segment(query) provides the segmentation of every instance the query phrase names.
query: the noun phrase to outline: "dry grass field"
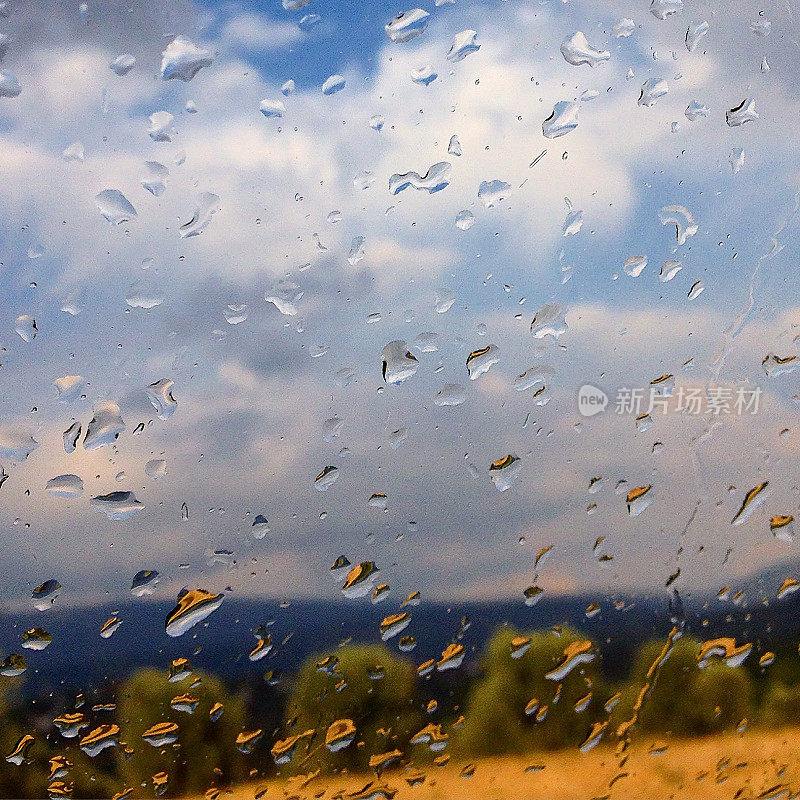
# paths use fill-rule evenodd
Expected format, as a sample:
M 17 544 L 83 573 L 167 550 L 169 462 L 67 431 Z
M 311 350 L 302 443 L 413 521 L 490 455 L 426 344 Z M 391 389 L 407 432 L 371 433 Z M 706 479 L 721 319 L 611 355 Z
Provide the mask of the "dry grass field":
M 461 777 L 466 761 L 454 760 L 446 765 L 395 771 L 378 778 L 367 775 L 279 779 L 233 787 L 233 798 L 353 798 L 380 798 L 377 789 L 388 789 L 397 800 L 442 800 L 446 798 L 498 800 L 516 800 L 586 798 L 755 798 L 788 798 L 800 790 L 800 728 L 758 730 L 693 739 L 674 740 L 641 737 L 632 747 L 626 764 L 619 770 L 613 748 L 602 745 L 583 755 L 576 750 L 518 756 L 475 760 L 472 777 Z M 424 780 L 412 786 L 414 779 L 424 776 Z M 535 765 L 544 767 L 536 772 L 529 768 Z

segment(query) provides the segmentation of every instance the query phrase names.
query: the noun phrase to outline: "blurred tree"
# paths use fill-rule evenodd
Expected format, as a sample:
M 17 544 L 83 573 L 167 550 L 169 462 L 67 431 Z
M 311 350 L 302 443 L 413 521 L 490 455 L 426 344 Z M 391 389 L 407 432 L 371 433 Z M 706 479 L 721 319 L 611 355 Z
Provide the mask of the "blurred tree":
M 27 753 L 31 762 L 18 765 L 7 762 L 6 758 L 13 750 L 23 735 L 27 734 L 36 735 L 36 730 L 31 726 L 24 726 L 21 711 L 21 703 L 17 689 L 18 678 L 10 679 L 0 677 L 0 797 L 31 797 L 44 796 L 47 773 L 41 769 L 41 759 L 47 749 L 43 738 L 36 740 Z
M 560 637 L 553 630 L 521 635 L 530 636 L 530 646 L 520 658 L 512 657 L 512 640 L 520 635 L 512 629 L 503 629 L 494 635 L 487 646 L 484 661 L 483 677 L 478 680 L 469 696 L 463 728 L 458 738 L 458 745 L 470 754 L 497 754 L 537 749 L 549 749 L 580 744 L 599 715 L 606 693 L 601 685 L 597 654 L 593 661 L 577 665 L 559 681 L 544 677 L 564 660 L 565 648 L 574 643 L 587 640 L 572 629 L 562 629 Z M 576 704 L 591 692 L 592 696 L 583 710 L 576 710 Z M 542 719 L 542 709 L 546 706 L 546 716 Z
M 424 723 L 418 709 L 415 668 L 408 662 L 391 654 L 386 647 L 378 645 L 361 645 L 341 648 L 332 656 L 311 658 L 305 662 L 298 675 L 287 708 L 287 719 L 284 734 L 286 738 L 314 729 L 315 735 L 303 739 L 290 763 L 281 770 L 304 772 L 313 769 L 362 771 L 367 769 L 370 756 L 396 749 L 405 751 L 410 737 L 419 731 Z M 352 719 L 357 731 L 353 743 L 336 752 L 331 752 L 324 744 L 329 725 L 340 719 Z
M 735 727 L 739 721 L 752 715 L 752 680 L 744 667 L 730 668 L 723 661 L 715 660 L 701 670 L 698 665 L 699 641 L 686 637 L 677 640 L 671 653 L 660 669 L 657 679 L 646 700 L 637 725 L 641 730 L 670 732 L 675 735 L 704 734 Z M 653 641 L 642 646 L 637 654 L 628 685 L 623 691 L 623 698 L 612 716 L 614 727 L 630 716 L 631 708 L 643 685 L 648 670 L 663 648 L 663 642 Z
M 760 721 L 769 726 L 774 727 L 790 725 L 796 725 L 800 715 L 800 684 L 793 684 L 787 685 L 778 681 L 771 681 L 766 690 L 760 714 Z
M 227 690 L 218 678 L 194 670 L 191 678 L 177 683 L 170 683 L 166 672 L 149 669 L 134 674 L 120 689 L 118 699 L 118 716 L 121 733 L 120 738 L 132 751 L 127 758 L 122 748 L 118 748 L 118 768 L 122 782 L 133 788 L 136 795 L 153 796 L 152 776 L 162 770 L 170 774 L 167 795 L 174 796 L 204 792 L 212 783 L 221 787 L 242 779 L 246 772 L 244 757 L 236 748 L 236 738 L 244 729 L 245 715 L 242 701 Z M 178 726 L 177 743 L 154 747 L 142 738 L 143 733 L 157 723 L 174 721 Z M 186 693 L 199 702 L 192 714 L 171 708 L 173 699 Z M 219 702 L 225 709 L 217 721 L 212 721 L 209 710 Z

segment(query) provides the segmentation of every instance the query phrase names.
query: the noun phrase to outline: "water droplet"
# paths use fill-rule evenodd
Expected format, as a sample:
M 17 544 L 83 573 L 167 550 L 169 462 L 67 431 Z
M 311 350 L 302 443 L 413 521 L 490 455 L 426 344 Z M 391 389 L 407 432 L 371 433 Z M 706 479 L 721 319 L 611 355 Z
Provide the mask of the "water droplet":
M 91 507 L 107 516 L 111 521 L 124 521 L 134 516 L 144 508 L 144 504 L 137 500 L 132 491 L 115 491 L 106 494 L 93 497 L 90 501 Z
M 212 50 L 197 45 L 185 36 L 178 36 L 171 42 L 162 53 L 161 74 L 162 80 L 176 79 L 186 82 L 190 81 L 200 69 L 211 65 L 215 54 Z
M 259 107 L 262 114 L 268 118 L 281 118 L 286 112 L 286 108 L 283 102 L 276 100 L 263 99 L 261 102 Z
M 519 476 L 522 467 L 521 460 L 513 454 L 509 454 L 496 460 L 490 465 L 489 470 L 490 477 L 497 490 L 501 492 L 505 492 L 514 485 Z
M 79 423 L 75 422 L 63 433 L 63 443 L 65 452 L 69 454 L 75 451 L 76 446 L 81 434 L 81 427 Z
M 323 82 L 322 89 L 322 93 L 327 96 L 332 95 L 344 89 L 346 84 L 345 78 L 338 74 L 332 74 Z
M 695 23 L 691 23 L 688 28 L 685 37 L 685 41 L 686 47 L 689 52 L 693 52 L 702 39 L 709 32 L 709 23 L 705 21 Z
M 382 641 L 387 641 L 396 636 L 408 627 L 411 621 L 411 614 L 408 612 L 395 613 L 384 618 L 380 624 L 380 633 Z
M 314 483 L 316 489 L 321 492 L 325 492 L 335 483 L 339 476 L 339 471 L 337 467 L 328 464 L 316 477 Z
M 298 313 L 298 304 L 304 293 L 297 284 L 290 280 L 286 279 L 280 279 L 273 287 L 270 293 L 265 294 L 265 298 L 266 302 L 271 303 L 277 308 L 280 313 L 286 316 L 296 316 Z
M 683 8 L 683 0 L 652 0 L 650 7 L 651 14 L 660 20 L 664 20 L 671 16 L 682 12 Z
M 128 200 L 119 190 L 113 189 L 105 189 L 97 194 L 95 198 L 97 206 L 101 214 L 107 221 L 113 225 L 120 224 L 127 221 L 136 216 L 136 210 Z
M 0 675 L 7 677 L 16 677 L 24 673 L 27 669 L 27 664 L 24 657 L 18 654 L 11 654 L 4 659 L 0 664 Z
M 386 494 L 382 492 L 374 492 L 368 500 L 368 507 L 375 508 L 385 511 L 388 507 L 388 498 Z
M 419 361 L 410 351 L 405 341 L 401 340 L 395 340 L 387 344 L 383 349 L 381 355 L 383 380 L 388 383 L 398 385 L 417 373 L 419 366 Z
M 46 649 L 52 642 L 52 636 L 46 631 L 39 627 L 33 627 L 22 633 L 22 647 L 30 650 L 39 651 Z
M 748 491 L 744 498 L 740 508 L 731 521 L 732 526 L 738 526 L 747 522 L 754 512 L 764 501 L 770 495 L 769 485 L 769 481 L 764 481 Z
M 54 719 L 53 724 L 59 731 L 62 737 L 69 739 L 77 737 L 82 729 L 85 729 L 89 724 L 84 715 L 84 714 L 77 712 L 66 713 Z
M 466 365 L 470 380 L 474 381 L 482 375 L 488 372 L 494 364 L 498 363 L 500 358 L 500 349 L 495 345 L 491 344 L 487 346 L 473 351 L 467 356 Z
M 273 648 L 272 638 L 268 630 L 264 626 L 259 626 L 254 633 L 258 641 L 255 646 L 248 656 L 248 660 L 252 662 L 258 661 L 269 655 Z
M 361 236 L 355 236 L 352 240 L 348 256 L 348 263 L 353 266 L 361 261 L 365 256 L 364 246 L 365 242 L 365 237 Z
M 685 110 L 684 115 L 691 121 L 695 121 L 702 118 L 707 118 L 710 114 L 710 109 L 706 106 L 698 101 L 692 101 Z
M 699 296 L 705 289 L 704 285 L 702 281 L 698 280 L 692 286 L 689 291 L 687 296 L 689 300 L 692 300 Z
M 24 734 L 17 742 L 10 753 L 5 758 L 6 762 L 18 766 L 29 763 L 30 759 L 28 753 L 35 740 L 33 736 L 29 734 Z
M 456 215 L 455 220 L 456 227 L 460 230 L 465 231 L 472 227 L 475 222 L 475 218 L 471 211 L 467 210 L 462 210 Z
M 737 646 L 734 638 L 722 637 L 702 642 L 698 657 L 698 668 L 705 668 L 713 658 L 722 658 L 726 663 L 728 667 L 734 668 L 740 666 L 746 659 L 752 650 L 752 642 Z
M 448 383 L 444 385 L 434 397 L 434 404 L 438 407 L 452 407 L 462 405 L 466 400 L 466 389 L 459 384 Z
M 554 106 L 550 116 L 545 119 L 542 124 L 543 135 L 548 138 L 553 139 L 563 136 L 576 129 L 578 122 L 579 103 L 568 101 L 559 101 Z
M 144 166 L 148 169 L 148 174 L 141 182 L 142 187 L 155 196 L 158 197 L 162 195 L 166 189 L 166 178 L 169 177 L 169 171 L 167 167 L 160 162 L 152 161 L 146 161 Z
M 325 746 L 331 752 L 338 752 L 348 747 L 355 739 L 357 730 L 353 720 L 345 718 L 337 720 L 328 727 L 325 738 Z
M 198 235 L 208 226 L 214 214 L 219 210 L 220 204 L 220 198 L 215 194 L 208 192 L 203 192 L 198 197 L 191 218 L 186 222 L 179 226 L 179 234 L 181 238 L 188 238 Z
M 446 56 L 447 60 L 451 62 L 457 62 L 463 60 L 466 56 L 479 50 L 481 46 L 476 42 L 477 32 L 473 30 L 467 29 L 455 34 L 453 42 Z
M 177 637 L 182 635 L 191 628 L 204 620 L 219 608 L 224 598 L 223 594 L 214 594 L 201 588 L 191 590 L 184 590 L 179 594 L 176 607 L 167 616 L 165 622 L 165 632 L 172 637 Z
M 574 668 L 583 663 L 588 663 L 594 660 L 597 655 L 590 640 L 576 640 L 565 647 L 564 651 L 563 658 L 559 665 L 545 674 L 545 678 L 549 680 L 561 682 L 571 673 Z
M 153 281 L 147 280 L 139 280 L 131 284 L 126 294 L 126 303 L 133 308 L 139 308 L 147 310 L 154 308 L 160 305 L 164 302 L 164 295 L 160 288 Z
M 112 723 L 108 724 L 103 724 L 95 728 L 82 738 L 79 744 L 80 748 L 88 755 L 93 758 L 105 749 L 118 746 L 120 729 L 118 725 Z
M 437 671 L 442 672 L 448 670 L 459 668 L 463 662 L 466 652 L 464 645 L 457 643 L 451 643 L 443 651 L 441 657 L 436 663 Z
M 161 748 L 175 743 L 178 738 L 179 727 L 176 723 L 169 721 L 163 721 L 155 724 L 145 730 L 142 734 L 142 739 L 155 748 Z
M 669 87 L 667 83 L 664 79 L 651 78 L 644 82 L 641 88 L 639 97 L 637 102 L 639 106 L 648 107 L 654 106 L 658 100 L 669 92 Z
M 737 106 L 731 109 L 726 112 L 726 122 L 729 127 L 736 127 L 741 126 L 749 122 L 759 119 L 759 115 L 755 109 L 755 100 L 751 98 L 746 98 Z
M 792 544 L 794 537 L 794 531 L 793 527 L 794 517 L 791 515 L 774 515 L 770 521 L 770 530 L 776 539 Z
M 626 259 L 623 266 L 623 269 L 626 274 L 631 277 L 638 277 L 646 267 L 648 260 L 646 255 L 641 255 L 639 256 L 631 256 Z
M 68 162 L 77 162 L 81 163 L 84 161 L 85 157 L 84 145 L 80 141 L 76 141 L 67 146 L 62 152 L 62 158 Z
M 579 748 L 581 753 L 587 753 L 599 743 L 609 724 L 608 720 L 600 722 L 594 722 L 589 732 Z
M 92 450 L 112 444 L 125 429 L 119 406 L 114 401 L 105 401 L 97 405 L 94 410 L 94 416 L 87 426 L 83 444 L 84 450 Z
M 562 227 L 562 235 L 565 237 L 577 234 L 581 230 L 583 223 L 583 211 L 571 208 L 573 207 L 569 203 L 568 212 Z
M 408 436 L 408 430 L 405 428 L 399 428 L 391 433 L 389 437 L 389 444 L 392 450 L 398 449 Z
M 676 225 L 677 244 L 680 246 L 685 244 L 687 238 L 695 235 L 698 230 L 698 226 L 689 210 L 681 205 L 669 205 L 662 207 L 659 213 L 659 219 L 662 225 Z
M 412 82 L 422 85 L 427 86 L 429 85 L 438 78 L 438 74 L 434 69 L 432 65 L 430 64 L 417 68 L 411 70 L 410 75 Z
M 673 279 L 682 268 L 681 262 L 672 259 L 668 259 L 663 264 L 660 271 L 659 278 L 661 282 L 667 282 Z
M 172 394 L 172 390 L 174 383 L 172 380 L 164 378 L 152 384 L 145 388 L 145 392 L 159 419 L 164 420 L 171 418 L 177 407 L 177 402 Z
M 156 585 L 159 581 L 159 573 L 154 570 L 141 570 L 133 576 L 131 587 L 131 594 L 135 597 L 140 597 L 152 594 Z
M 46 485 L 47 492 L 52 496 L 62 498 L 73 498 L 80 497 L 83 492 L 83 482 L 79 476 L 71 474 L 64 474 L 55 477 L 49 480 Z
M 455 301 L 455 295 L 450 289 L 443 287 L 436 291 L 434 305 L 435 313 L 443 314 L 450 310 Z
M 387 34 L 390 40 L 395 43 L 405 43 L 421 35 L 425 30 L 429 20 L 430 14 L 422 9 L 416 8 L 409 11 L 401 13 L 390 22 L 384 26 Z
M 551 396 L 549 390 L 549 385 L 555 375 L 551 368 L 544 366 L 530 368 L 521 374 L 514 380 L 514 389 L 519 392 L 526 391 L 531 388 L 536 387 L 534 394 L 534 401 L 536 405 L 543 406 L 549 402 Z
M 116 616 L 112 616 L 102 625 L 100 632 L 100 636 L 105 639 L 109 638 L 118 630 L 122 623 L 122 619 Z
M 37 323 L 32 315 L 21 315 L 16 318 L 14 330 L 24 342 L 31 342 L 36 338 L 38 331 Z
M 800 590 L 800 580 L 790 578 L 786 578 L 783 582 L 777 593 L 777 599 L 781 599 Z
M 530 332 L 534 338 L 539 339 L 550 337 L 557 341 L 560 336 L 567 331 L 567 325 L 565 320 L 566 312 L 565 308 L 559 303 L 548 303 L 539 308 L 535 314 L 531 323 Z
M 441 191 L 449 185 L 451 169 L 451 164 L 447 162 L 438 162 L 430 167 L 424 175 L 412 171 L 400 174 L 393 174 L 389 180 L 389 190 L 392 195 L 396 195 L 409 187 L 419 190 L 424 190 L 431 194 Z
M 627 493 L 626 498 L 626 503 L 629 515 L 632 517 L 637 517 L 641 514 L 652 504 L 653 496 L 651 485 L 648 484 L 643 486 L 634 488 Z
M 627 18 L 622 18 L 614 23 L 612 30 L 612 35 L 616 38 L 626 38 L 632 35 L 635 29 L 635 24 L 633 19 Z
M 10 426 L 0 427 L 0 456 L 15 462 L 20 463 L 26 460 L 28 456 L 38 448 L 39 444 L 32 436 L 29 429 L 24 426 L 14 425 Z
M 172 126 L 174 121 L 174 116 L 168 112 L 163 110 L 155 112 L 148 117 L 149 123 L 148 134 L 153 141 L 158 142 L 170 142 L 174 131 Z
M 128 74 L 132 70 L 136 63 L 136 60 L 134 56 L 130 54 L 121 54 L 110 62 L 109 67 L 117 76 L 123 76 Z
M 497 179 L 489 181 L 482 181 L 479 187 L 477 195 L 487 209 L 496 207 L 500 203 L 506 198 L 511 189 L 510 183 Z
M 567 38 L 561 43 L 560 50 L 565 60 L 568 64 L 576 66 L 584 64 L 588 64 L 593 67 L 609 59 L 611 54 L 606 50 L 598 50 L 594 48 L 589 44 L 585 35 L 582 31 L 578 31 L 571 36 Z
M 342 588 L 342 593 L 349 599 L 354 599 L 366 596 L 372 591 L 373 585 L 378 576 L 379 571 L 376 565 L 371 561 L 365 561 L 352 568 L 348 573 Z

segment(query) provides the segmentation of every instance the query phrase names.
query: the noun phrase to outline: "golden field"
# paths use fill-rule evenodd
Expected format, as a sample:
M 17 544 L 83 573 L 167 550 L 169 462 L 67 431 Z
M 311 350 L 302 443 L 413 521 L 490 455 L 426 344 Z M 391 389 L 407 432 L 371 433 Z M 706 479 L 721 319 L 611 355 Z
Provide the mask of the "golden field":
M 368 775 L 281 779 L 232 787 L 233 798 L 300 798 L 343 798 L 368 797 L 372 790 L 382 787 L 395 791 L 395 800 L 442 800 L 446 798 L 498 800 L 516 800 L 586 798 L 757 798 L 789 797 L 800 789 L 800 727 L 715 735 L 694 740 L 642 737 L 632 745 L 627 763 L 619 770 L 613 748 L 601 745 L 585 755 L 576 750 L 462 761 L 454 760 L 442 767 L 430 765 L 423 770 L 396 770 L 378 778 Z M 407 778 L 416 774 L 426 776 L 420 785 L 410 786 Z M 462 768 L 470 762 L 475 768 L 471 778 L 461 777 Z M 533 765 L 544 765 L 540 771 L 525 771 Z M 364 791 L 372 780 L 372 788 Z

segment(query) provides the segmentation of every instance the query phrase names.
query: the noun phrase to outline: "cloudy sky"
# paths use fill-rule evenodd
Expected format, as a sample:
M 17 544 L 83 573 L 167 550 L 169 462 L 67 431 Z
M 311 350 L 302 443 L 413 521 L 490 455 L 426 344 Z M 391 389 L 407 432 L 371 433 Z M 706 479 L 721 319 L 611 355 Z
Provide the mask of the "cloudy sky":
M 763 368 L 764 357 L 796 355 L 800 302 L 795 276 L 798 257 L 798 25 L 787 3 L 712 2 L 651 0 L 427 3 L 425 32 L 407 42 L 392 42 L 384 27 L 406 6 L 316 0 L 296 11 L 271 2 L 14 2 L 3 4 L 0 96 L 0 462 L 8 476 L 0 489 L 4 603 L 28 602 L 34 586 L 55 577 L 73 601 L 95 602 L 126 594 L 135 571 L 156 568 L 166 597 L 184 585 L 273 597 L 338 596 L 328 568 L 337 556 L 374 561 L 397 597 L 418 589 L 429 598 L 517 598 L 537 577 L 533 561 L 541 547 L 553 548 L 537 579 L 546 592 L 659 590 L 679 566 L 681 591 L 714 589 L 795 555 L 794 545 L 772 536 L 769 518 L 798 509 L 796 372 Z M 643 388 L 668 373 L 678 388 L 762 391 L 756 415 L 654 413 L 650 428 L 612 408 L 619 388 Z M 204 51 L 204 64 L 188 82 L 161 75 L 177 36 Z M 82 446 L 88 422 L 111 401 L 125 424 L 114 443 L 88 450 Z M 393 196 L 389 177 L 449 162 L 448 185 L 433 194 L 410 186 Z M 399 339 L 418 359 L 417 372 L 397 386 L 382 380 L 382 350 Z M 126 520 L 108 519 L 91 498 L 127 490 L 144 506 Z M 551 302 L 564 306 L 566 329 L 559 337 L 531 335 L 533 316 Z M 545 137 L 542 124 L 561 101 L 576 103 L 577 128 L 558 138 Z M 606 411 L 588 419 L 578 414 L 577 389 L 589 382 L 613 397 Z M 579 30 L 602 56 L 596 65 L 568 63 L 561 46 Z M 136 211 L 116 225 L 104 219 L 96 197 L 107 189 L 121 193 Z M 175 414 L 160 419 L 144 388 L 164 378 L 174 382 Z M 498 492 L 488 466 L 509 453 L 520 459 L 514 485 Z M 744 525 L 730 525 L 747 491 L 767 480 L 769 494 Z M 466 370 L 468 353 L 491 345 L 499 349 L 498 362 L 473 381 Z M 626 508 L 625 491 L 651 484 L 652 505 L 634 518 Z M 60 474 L 82 479 L 79 497 L 58 497 L 45 486 Z M 517 392 L 517 376 L 544 367 L 547 404 L 532 386 Z M 448 60 L 455 36 L 473 30 L 479 50 Z M 757 114 L 743 125 L 727 125 L 725 114 L 743 103 Z M 678 206 L 691 234 L 681 242 L 666 206 Z M 75 452 L 65 453 L 63 433 L 77 422 L 83 430 Z M 322 493 L 313 480 L 327 466 L 337 467 L 337 481 Z M 685 36 L 706 20 L 709 30 L 690 53 Z M 683 267 L 668 283 L 658 277 L 670 258 Z M 643 255 L 648 265 L 634 278 L 625 261 Z M 263 540 L 251 535 L 258 514 L 270 523 Z M 340 75 L 345 88 L 324 95 L 323 83 Z M 426 86 L 411 74 L 428 67 L 438 76 Z M 373 493 L 386 493 L 386 510 L 367 503 Z M 110 63 L 128 53 L 136 59 L 130 70 Z M 478 196 L 481 183 L 503 187 L 492 197 Z M 60 398 L 54 382 L 69 375 L 71 388 Z M 464 402 L 442 406 L 435 398 L 443 392 Z M 659 97 L 639 102 L 645 83 Z M 231 550 L 227 565 L 209 555 Z M 185 235 L 196 214 L 199 235 Z

